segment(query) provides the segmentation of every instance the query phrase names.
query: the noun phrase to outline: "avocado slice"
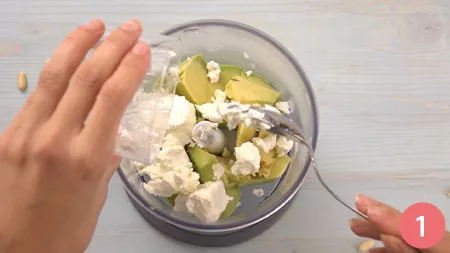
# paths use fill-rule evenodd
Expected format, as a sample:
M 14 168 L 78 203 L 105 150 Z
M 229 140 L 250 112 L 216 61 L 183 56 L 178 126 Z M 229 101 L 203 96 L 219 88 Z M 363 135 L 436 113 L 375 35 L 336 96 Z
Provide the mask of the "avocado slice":
M 256 74 L 252 73 L 251 75 L 247 76 L 246 71 L 240 67 L 236 65 L 230 65 L 222 64 L 220 65 L 221 71 L 219 76 L 219 80 L 216 84 L 212 84 L 214 90 L 217 89 L 224 90 L 226 85 L 233 77 L 238 76 L 243 77 L 254 83 L 259 85 L 271 87 L 270 83 L 260 76 Z
M 268 153 L 260 152 L 261 156 L 261 165 L 260 172 L 256 176 L 248 175 L 233 175 L 231 172 L 231 166 L 229 161 L 235 159 L 232 157 L 216 157 L 225 169 L 225 173 L 224 174 L 227 180 L 227 185 L 230 187 L 234 185 L 242 186 L 249 186 L 259 184 L 267 183 L 272 181 L 280 177 L 284 173 L 288 166 L 291 160 L 289 156 L 287 155 L 280 157 L 276 157 L 276 150 L 272 150 Z
M 276 179 L 277 178 L 266 178 L 261 176 L 257 176 L 245 175 L 247 176 L 239 175 L 232 175 L 230 171 L 226 171 L 227 180 L 229 181 L 229 185 L 237 185 L 242 187 L 255 185 L 260 184 L 262 184 L 270 182 Z
M 244 71 L 241 67 L 234 65 L 230 65 L 220 64 L 221 73 L 220 71 L 220 73 L 218 82 L 211 85 L 214 91 L 217 89 L 224 91 L 226 85 L 230 79 L 236 76 L 245 76 L 245 72 Z
M 193 164 L 195 169 L 200 176 L 200 180 L 202 184 L 209 181 L 213 181 L 214 175 L 212 167 L 213 165 L 218 163 L 218 161 L 215 155 L 211 154 L 197 146 L 188 149 L 188 153 L 189 157 Z
M 229 201 L 225 209 L 222 213 L 220 217 L 221 218 L 226 218 L 233 214 L 235 210 L 236 209 L 241 197 L 241 191 L 239 186 L 233 186 L 235 187 L 226 188 L 226 194 L 231 197 L 233 198 L 233 199 Z
M 291 162 L 291 158 L 287 155 L 283 155 L 285 156 L 278 157 L 271 166 L 270 168 L 270 172 L 266 177 L 266 178 L 271 179 L 275 179 L 281 177 L 288 167 L 289 163 Z
M 263 152 L 260 148 L 259 152 L 261 157 L 261 159 L 260 163 L 261 167 L 266 167 L 270 168 L 272 164 L 274 164 L 277 157 L 277 154 L 275 149 L 270 150 L 268 153 Z
M 214 164 L 220 163 L 226 170 L 226 166 L 219 161 L 218 157 L 204 150 L 197 146 L 192 147 L 188 148 L 188 154 L 190 159 L 194 166 L 194 168 L 199 175 L 201 183 L 204 183 L 210 181 L 214 181 L 214 172 L 212 168 Z M 227 186 L 228 182 L 225 176 L 222 176 L 221 180 L 223 181 L 225 186 Z
M 270 84 L 270 83 L 260 76 L 256 74 L 252 73 L 251 75 L 247 77 L 248 80 L 256 84 L 269 87 L 273 87 Z
M 242 123 L 238 125 L 236 137 L 236 146 L 238 147 L 242 145 L 244 143 L 251 140 L 256 134 L 256 128 L 252 127 L 248 127 L 244 124 L 246 123 Z
M 183 96 L 190 102 L 196 104 L 202 104 L 211 102 L 211 98 L 214 94 L 214 90 L 212 88 L 207 76 L 206 62 L 201 55 L 198 54 L 193 56 L 187 61 L 182 63 L 179 70 L 179 81 L 176 90 L 176 94 Z
M 237 101 L 244 104 L 266 104 L 273 105 L 277 101 L 280 96 L 280 93 L 272 88 L 256 84 L 242 77 L 235 76 L 227 84 L 225 88 L 226 95 L 233 100 Z
M 221 218 L 225 218 L 230 216 L 235 210 L 240 200 L 241 194 L 240 187 L 235 184 L 231 185 L 228 184 L 228 181 L 225 175 L 226 171 L 230 169 L 226 159 L 220 159 L 214 155 L 207 152 L 200 148 L 196 146 L 197 147 L 189 148 L 188 153 L 191 160 L 194 165 L 195 170 L 199 173 L 201 182 L 204 183 L 209 181 L 213 181 L 214 173 L 212 167 L 215 164 L 219 163 L 225 168 L 225 172 L 221 179 L 224 183 L 226 190 L 227 195 L 234 198 L 228 202 L 226 209 L 221 213 Z
M 241 175 L 234 175 L 231 173 L 231 169 L 230 160 L 231 160 L 235 159 L 232 157 L 216 157 L 225 169 L 225 173 L 224 174 L 227 180 L 227 184 L 229 188 L 230 187 L 237 185 L 238 186 L 250 186 L 252 185 L 266 183 L 271 181 L 275 178 L 265 178 L 261 176 Z

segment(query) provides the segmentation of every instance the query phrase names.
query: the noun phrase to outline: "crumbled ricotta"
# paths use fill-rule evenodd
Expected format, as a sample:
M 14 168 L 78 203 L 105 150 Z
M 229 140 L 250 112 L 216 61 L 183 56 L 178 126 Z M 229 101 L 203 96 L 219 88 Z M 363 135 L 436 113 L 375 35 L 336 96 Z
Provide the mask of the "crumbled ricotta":
M 277 109 L 284 113 L 285 114 L 289 114 L 290 112 L 290 108 L 288 102 L 277 102 L 275 105 Z
M 245 120 L 246 116 L 246 114 L 242 112 L 246 110 L 247 110 L 251 107 L 249 105 L 245 105 L 241 104 L 238 102 L 230 102 L 219 107 L 219 112 L 223 117 L 223 118 L 227 123 L 227 127 L 230 131 L 231 130 L 235 129 L 239 124 Z
M 164 197 L 169 197 L 177 193 L 188 194 L 195 191 L 199 185 L 199 174 L 193 171 L 192 164 L 183 146 L 166 146 L 161 150 L 156 158 L 156 162 L 155 163 L 144 168 L 139 172 L 142 175 L 148 175 L 151 179 L 144 185 L 144 189 L 146 190 L 151 194 Z
M 255 145 L 262 149 L 265 153 L 267 153 L 275 147 L 277 143 L 277 136 L 274 134 L 270 133 L 269 132 L 267 136 L 263 138 L 257 137 L 253 138 L 252 141 Z
M 220 70 L 219 72 L 215 71 L 211 71 L 210 73 L 209 71 L 207 75 L 210 80 L 211 83 L 217 83 L 219 79 Z
M 175 146 L 174 147 L 170 147 L 162 149 L 158 155 L 156 159 L 157 162 L 164 165 L 164 166 L 175 169 L 177 168 L 186 167 L 192 167 L 192 164 L 183 146 Z
M 207 76 L 210 80 L 211 83 L 217 83 L 219 79 L 220 73 L 221 72 L 220 65 L 217 63 L 213 61 L 211 61 L 207 63 L 207 67 L 206 65 L 208 71 Z
M 150 181 L 144 184 L 144 188 L 151 194 L 164 197 L 169 197 L 179 192 L 187 194 L 196 190 L 199 184 L 199 175 L 190 168 L 188 167 L 177 167 L 175 171 L 173 168 L 161 163 L 155 163 L 147 167 L 140 171 L 140 175 L 146 175 L 150 176 Z
M 267 130 L 271 128 L 268 124 L 263 122 L 262 120 L 263 120 L 265 115 L 264 113 L 257 110 L 250 109 L 247 113 L 247 116 L 244 121 L 246 126 L 249 127 L 251 126 L 262 130 Z
M 233 199 L 233 198 L 227 195 L 225 189 L 223 182 L 220 179 L 219 181 L 207 182 L 199 187 L 194 193 L 190 194 L 186 202 L 186 206 L 188 211 L 193 214 L 204 223 L 208 224 L 216 222 L 219 218 L 221 214 L 225 209 L 229 201 Z
M 177 189 L 176 188 L 170 181 L 166 180 L 163 178 L 151 178 L 153 179 L 146 184 L 144 184 L 144 189 L 151 194 L 164 197 L 169 197 L 177 193 Z
M 213 174 L 214 172 L 214 178 L 212 179 L 216 180 L 220 180 L 223 175 L 225 171 L 224 167 L 221 164 L 217 163 L 212 166 Z
M 207 103 L 200 105 L 196 105 L 197 110 L 202 114 L 203 118 L 204 118 L 212 122 L 218 123 L 222 123 L 223 121 L 223 117 L 220 113 L 219 107 L 224 107 L 226 104 L 226 93 L 218 89 L 214 91 L 214 95 L 211 99 L 212 103 Z
M 195 191 L 198 187 L 200 183 L 199 184 L 199 179 L 200 177 L 198 173 L 193 171 L 192 169 L 188 170 L 182 170 L 174 173 L 174 181 L 180 193 L 187 194 L 188 194 Z
M 254 195 L 260 198 L 264 196 L 264 190 L 261 188 L 257 188 L 259 189 L 253 189 L 253 195 Z
M 165 148 L 179 146 L 184 146 L 191 143 L 192 141 L 190 137 L 186 134 L 182 132 L 176 132 L 170 131 L 164 138 L 162 147 L 163 149 Z
M 208 62 L 206 67 L 208 71 L 212 71 L 217 69 L 221 67 L 220 66 L 217 62 L 213 61 L 210 61 Z
M 174 211 L 181 213 L 187 214 L 189 215 L 191 214 L 187 208 L 186 203 L 188 199 L 189 196 L 187 195 L 180 194 L 175 198 L 174 205 Z
M 223 117 L 219 112 L 218 107 L 221 105 L 218 103 L 207 103 L 200 105 L 196 105 L 196 109 L 202 114 L 202 117 L 212 122 L 218 123 L 222 123 L 223 121 Z
M 226 101 L 226 93 L 220 90 L 221 89 L 216 89 L 214 93 L 214 96 L 210 99 L 214 102 L 219 103 L 225 103 Z
M 232 175 L 249 175 L 254 174 L 259 171 L 261 157 L 258 148 L 250 142 L 244 142 L 240 147 L 236 147 L 235 149 L 236 163 L 235 161 L 231 168 Z
M 185 97 L 176 95 L 173 98 L 172 107 L 169 118 L 169 131 L 176 132 L 180 132 L 185 134 L 191 136 L 192 129 L 196 123 L 195 109 L 194 105 L 187 101 Z
M 293 143 L 294 144 L 292 140 L 290 140 L 283 136 L 279 136 L 276 145 L 276 150 L 279 157 L 286 155 L 293 147 Z
M 246 71 L 246 75 L 248 76 L 252 75 L 253 71 L 249 70 L 250 71 Z

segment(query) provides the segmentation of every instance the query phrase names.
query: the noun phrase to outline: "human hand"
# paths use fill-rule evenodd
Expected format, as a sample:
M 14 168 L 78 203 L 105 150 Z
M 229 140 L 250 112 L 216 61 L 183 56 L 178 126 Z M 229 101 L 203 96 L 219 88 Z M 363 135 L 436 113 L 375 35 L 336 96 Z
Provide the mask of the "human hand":
M 371 249 L 370 253 L 415 253 L 419 252 L 428 253 L 450 253 L 450 232 L 446 233 L 443 238 L 438 244 L 431 248 L 418 251 L 410 246 L 401 239 L 400 228 L 400 222 L 401 212 L 392 207 L 363 195 L 357 195 L 356 200 L 357 209 L 368 216 L 369 221 L 359 218 L 350 219 L 349 223 L 351 229 L 356 235 L 382 241 L 385 247 Z
M 142 32 L 142 27 L 138 21 L 132 20 L 125 23 L 111 33 L 87 60 L 83 61 L 87 53 L 97 43 L 106 30 L 101 20 L 94 20 L 72 32 L 58 47 L 40 75 L 37 88 L 0 138 L 0 252 L 22 252 L 47 253 L 84 252 L 92 237 L 100 211 L 106 198 L 108 183 L 121 158 L 114 156 L 116 135 L 122 114 L 148 69 L 150 60 L 150 50 L 147 44 L 138 40 Z

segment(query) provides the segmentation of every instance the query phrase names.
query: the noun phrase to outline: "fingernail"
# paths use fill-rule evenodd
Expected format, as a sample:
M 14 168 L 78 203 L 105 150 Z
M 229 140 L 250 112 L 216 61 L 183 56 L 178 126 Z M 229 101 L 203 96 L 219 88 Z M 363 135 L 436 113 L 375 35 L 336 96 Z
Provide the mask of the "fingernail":
M 89 30 L 97 30 L 102 28 L 103 26 L 103 22 L 101 20 L 97 19 L 94 19 L 92 20 L 86 24 L 85 23 L 84 28 L 88 29 Z
M 149 46 L 144 42 L 139 42 L 133 47 L 132 51 L 134 51 L 132 52 L 138 55 L 143 55 L 147 54 L 149 50 Z
M 360 200 L 360 194 L 356 194 L 355 197 L 355 203 L 358 203 Z
M 133 20 L 136 21 L 142 28 L 142 22 L 140 20 L 136 19 Z
M 121 28 L 127 31 L 136 31 L 140 29 L 141 29 L 141 27 L 140 22 L 135 19 L 133 19 L 124 23 L 120 26 Z

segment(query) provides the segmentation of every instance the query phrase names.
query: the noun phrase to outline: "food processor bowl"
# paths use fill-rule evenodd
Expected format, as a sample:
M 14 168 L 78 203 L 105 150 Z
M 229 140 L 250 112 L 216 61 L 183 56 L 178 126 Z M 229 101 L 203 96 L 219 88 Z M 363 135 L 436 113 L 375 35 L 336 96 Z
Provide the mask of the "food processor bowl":
M 174 211 L 165 199 L 148 194 L 142 186 L 143 178 L 138 175 L 132 161 L 124 159 L 118 172 L 125 185 L 125 189 L 133 204 L 142 216 L 153 226 L 169 236 L 178 240 L 191 244 L 203 246 L 225 246 L 235 244 L 249 239 L 263 232 L 277 221 L 291 204 L 305 179 L 306 174 L 310 165 L 307 159 L 306 148 L 296 143 L 290 154 L 292 160 L 287 170 L 277 182 L 251 186 L 242 188 L 241 204 L 230 218 L 221 219 L 214 224 L 203 224 L 193 216 L 186 216 Z M 295 58 L 287 49 L 274 39 L 260 30 L 240 23 L 223 20 L 199 20 L 176 26 L 164 32 L 163 35 L 181 38 L 182 49 L 180 53 L 182 60 L 199 53 L 208 61 L 213 60 L 221 64 L 229 64 L 238 65 L 245 69 L 250 70 L 268 80 L 281 94 L 281 101 L 288 101 L 292 111 L 290 115 L 293 120 L 301 126 L 315 149 L 318 135 L 318 112 L 312 86 L 302 68 Z M 268 196 L 261 198 L 254 196 L 251 191 L 256 188 L 262 188 Z

